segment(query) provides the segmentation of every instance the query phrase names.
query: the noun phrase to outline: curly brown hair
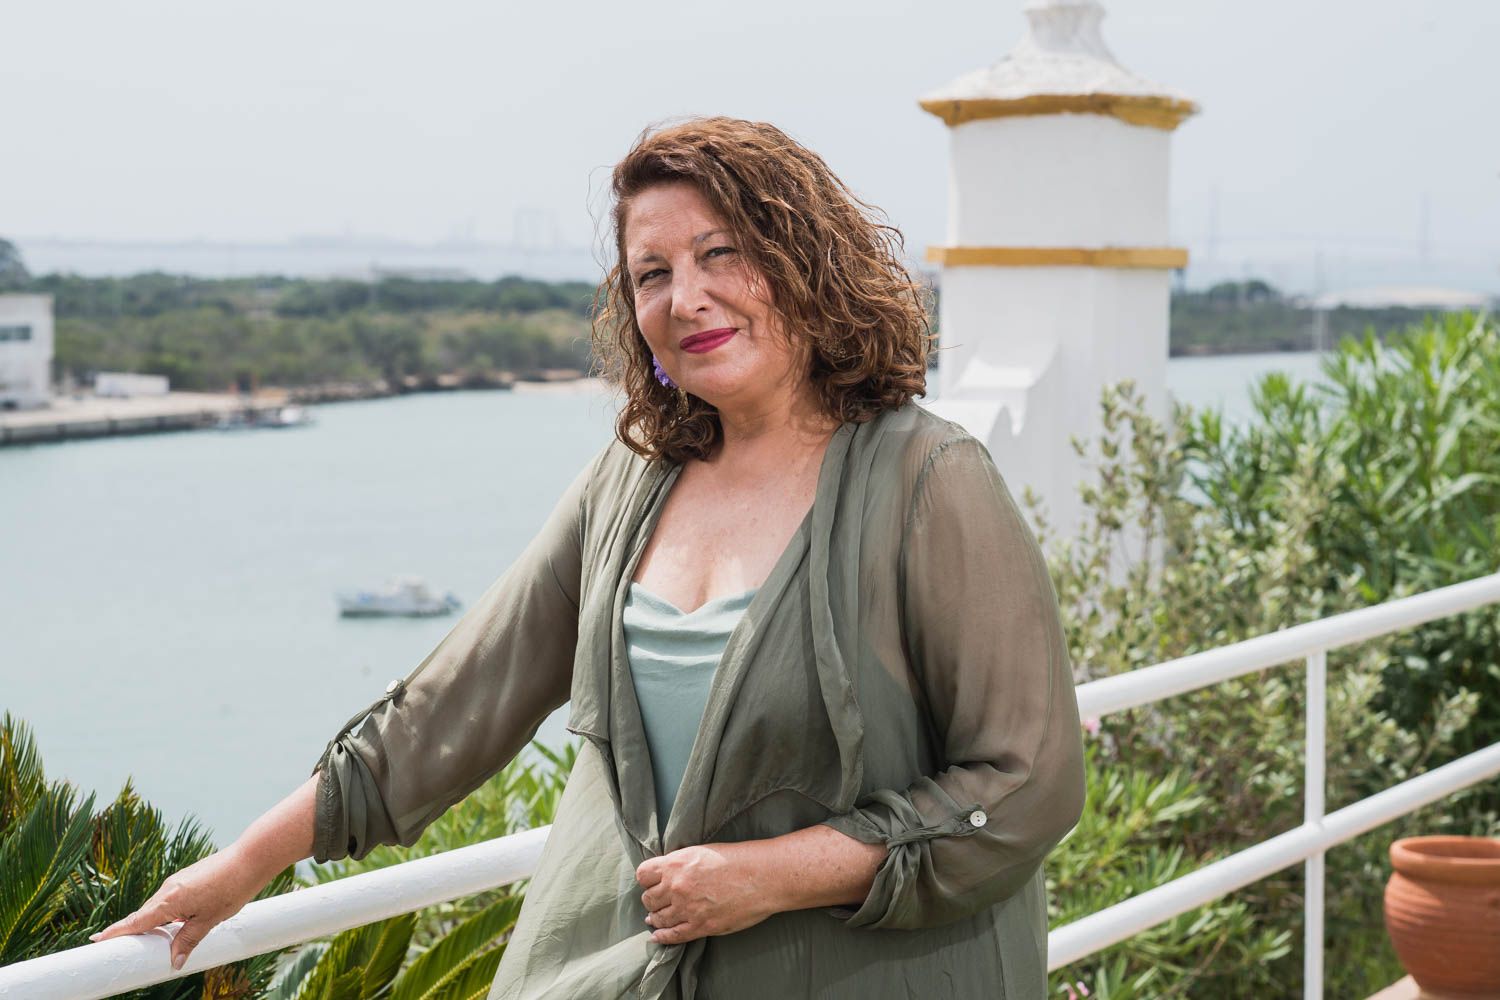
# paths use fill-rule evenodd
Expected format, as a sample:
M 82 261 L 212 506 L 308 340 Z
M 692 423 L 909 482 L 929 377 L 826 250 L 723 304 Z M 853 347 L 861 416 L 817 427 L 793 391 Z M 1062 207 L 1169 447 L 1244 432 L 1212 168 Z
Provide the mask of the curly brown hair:
M 652 354 L 637 324 L 632 278 L 625 265 L 625 217 L 633 197 L 654 185 L 684 181 L 694 184 L 730 230 L 744 259 L 762 273 L 785 330 L 810 340 L 810 378 L 825 412 L 841 421 L 861 422 L 924 393 L 929 356 L 935 339 L 928 320 L 928 292 L 903 266 L 903 237 L 876 208 L 857 198 L 820 157 L 768 123 L 709 116 L 646 129 L 612 173 L 614 260 L 596 294 L 591 337 L 596 371 L 627 394 L 616 424 L 620 440 L 643 457 L 678 462 L 709 457 L 723 435 L 716 407 L 690 394 L 685 407 L 654 375 Z

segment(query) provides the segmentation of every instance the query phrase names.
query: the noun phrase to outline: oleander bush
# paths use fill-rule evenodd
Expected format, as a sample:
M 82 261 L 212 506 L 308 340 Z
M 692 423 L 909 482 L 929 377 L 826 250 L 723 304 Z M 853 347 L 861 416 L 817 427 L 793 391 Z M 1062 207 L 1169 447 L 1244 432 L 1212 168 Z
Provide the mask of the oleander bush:
M 1300 385 L 1274 374 L 1256 385 L 1251 419 L 1232 428 L 1216 413 L 1177 408 L 1164 426 L 1129 382 L 1104 390 L 1100 437 L 1074 445 L 1096 469 L 1082 489 L 1084 523 L 1067 538 L 1058 537 L 1035 498 L 1027 496 L 1051 565 L 1079 682 L 1108 676 L 1352 609 L 1500 570 L 1500 338 L 1489 318 L 1461 315 L 1429 320 L 1382 345 L 1372 335 L 1342 344 L 1324 363 L 1324 384 Z M 1304 677 L 1300 661 L 1102 720 L 1089 720 L 1090 801 L 1084 820 L 1049 860 L 1054 927 L 1298 825 L 1302 820 Z M 1328 653 L 1327 809 L 1336 809 L 1500 738 L 1500 610 L 1492 607 Z M 1299 865 L 1053 975 L 1053 989 L 1101 998 L 1184 996 L 1294 996 L 1301 992 L 1302 875 Z M 1330 851 L 1326 884 L 1326 974 L 1328 995 L 1366 997 L 1401 976 L 1379 917 L 1390 840 L 1417 832 L 1500 834 L 1500 791 L 1480 785 Z

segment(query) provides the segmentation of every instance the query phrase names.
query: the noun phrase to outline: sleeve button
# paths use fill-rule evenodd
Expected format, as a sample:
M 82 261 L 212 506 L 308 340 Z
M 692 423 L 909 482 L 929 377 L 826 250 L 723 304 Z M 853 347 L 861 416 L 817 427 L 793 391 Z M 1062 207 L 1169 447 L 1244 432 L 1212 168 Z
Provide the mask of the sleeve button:
M 386 687 L 385 692 L 388 695 L 393 694 L 400 688 L 402 683 L 400 679 L 396 679 L 391 681 Z
M 981 810 L 975 810 L 968 817 L 969 823 L 976 828 L 981 828 L 985 826 L 987 822 L 987 814 Z

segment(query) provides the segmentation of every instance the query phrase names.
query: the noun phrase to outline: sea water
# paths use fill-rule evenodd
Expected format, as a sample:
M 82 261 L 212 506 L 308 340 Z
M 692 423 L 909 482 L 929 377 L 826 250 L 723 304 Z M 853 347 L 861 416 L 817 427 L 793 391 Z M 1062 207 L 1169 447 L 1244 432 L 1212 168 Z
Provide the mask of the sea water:
M 234 432 L 202 431 L 0 449 L 0 706 L 33 727 L 47 772 L 108 799 L 128 780 L 173 822 L 191 812 L 224 844 L 306 778 L 336 728 L 413 668 L 440 641 L 457 618 L 352 620 L 339 617 L 334 593 L 409 573 L 471 601 L 510 564 L 535 533 L 572 477 L 610 439 L 616 406 L 612 396 L 584 387 L 526 391 L 428 394 L 317 407 L 312 428 Z M 1274 354 L 1172 360 L 1167 374 L 1174 396 L 1197 405 L 1222 405 L 1231 417 L 1243 416 L 1249 379 L 1275 367 L 1308 378 L 1316 373 L 1315 355 Z M 562 710 L 543 723 L 538 739 L 555 742 L 567 737 Z

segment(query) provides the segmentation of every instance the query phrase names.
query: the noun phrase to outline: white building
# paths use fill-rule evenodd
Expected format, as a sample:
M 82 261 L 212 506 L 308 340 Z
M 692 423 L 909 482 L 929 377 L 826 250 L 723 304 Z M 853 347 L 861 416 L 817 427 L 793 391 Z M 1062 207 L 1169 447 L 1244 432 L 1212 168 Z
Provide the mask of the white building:
M 169 394 L 169 379 L 166 375 L 130 373 L 98 372 L 94 380 L 94 394 L 99 397 L 128 398 L 142 396 L 161 396 Z
M 1076 486 L 1088 473 L 1069 445 L 1071 436 L 1093 439 L 1099 431 L 1099 392 L 1105 384 L 1132 377 L 1155 414 L 1165 418 L 1170 273 L 1186 264 L 1187 251 L 1170 245 L 1168 219 L 1169 148 L 1172 131 L 1198 108 L 1188 97 L 1135 75 L 1116 62 L 1099 33 L 1104 10 L 1095 0 L 1032 0 L 1025 9 L 1030 29 L 1011 53 L 990 68 L 971 72 L 924 96 L 920 105 L 949 125 L 950 161 L 947 245 L 929 248 L 929 259 L 941 267 L 939 388 L 931 409 L 959 423 L 987 445 L 1016 497 L 1028 485 L 1045 500 L 1051 525 L 1069 535 L 1081 512 Z
M 48 295 L 18 294 L 0 294 L 0 408 L 30 408 L 47 406 L 51 400 L 50 373 L 54 344 L 52 297 Z

